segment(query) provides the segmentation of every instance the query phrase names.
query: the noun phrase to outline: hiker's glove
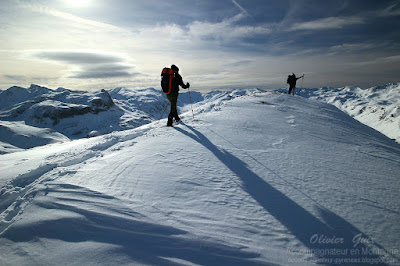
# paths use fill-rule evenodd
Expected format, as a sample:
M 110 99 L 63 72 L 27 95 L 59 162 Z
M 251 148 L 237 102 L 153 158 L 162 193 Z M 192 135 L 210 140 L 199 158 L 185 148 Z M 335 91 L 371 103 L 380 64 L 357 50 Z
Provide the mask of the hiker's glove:
M 186 85 L 187 88 L 190 88 L 190 84 L 188 82 Z

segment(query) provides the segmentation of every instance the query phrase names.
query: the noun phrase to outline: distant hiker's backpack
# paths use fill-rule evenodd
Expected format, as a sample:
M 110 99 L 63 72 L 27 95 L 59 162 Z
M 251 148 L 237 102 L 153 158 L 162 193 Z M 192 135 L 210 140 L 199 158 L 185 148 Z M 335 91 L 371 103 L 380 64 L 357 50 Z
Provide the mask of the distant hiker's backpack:
M 287 80 L 287 84 L 291 83 L 290 82 L 291 75 L 288 75 Z
M 172 82 L 174 75 L 173 69 L 165 67 L 162 71 L 161 75 L 162 79 L 161 80 L 161 85 L 162 89 L 165 94 L 170 94 L 172 89 Z

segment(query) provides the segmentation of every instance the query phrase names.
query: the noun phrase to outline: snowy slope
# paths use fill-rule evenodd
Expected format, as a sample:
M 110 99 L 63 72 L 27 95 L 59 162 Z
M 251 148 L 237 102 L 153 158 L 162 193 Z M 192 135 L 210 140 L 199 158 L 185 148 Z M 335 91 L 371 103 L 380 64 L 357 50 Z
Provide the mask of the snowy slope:
M 139 264 L 207 265 L 298 264 L 325 264 L 364 265 L 368 262 L 383 262 L 394 265 L 399 263 L 400 235 L 399 215 L 400 165 L 400 145 L 343 113 L 331 105 L 300 97 L 273 93 L 255 93 L 237 92 L 209 101 L 204 105 L 194 104 L 195 121 L 190 110 L 181 116 L 185 122 L 173 128 L 165 127 L 166 120 L 154 122 L 137 128 L 92 138 L 54 144 L 0 156 L 1 186 L 0 265 L 72 264 L 77 265 L 100 264 L 104 265 Z
M 34 127 L 27 125 L 22 121 L 11 122 L 9 121 L 0 121 L 0 132 L 1 140 L 6 140 L 7 142 L 0 146 L 0 154 L 6 153 L 12 151 L 19 151 L 23 149 L 33 148 L 33 147 L 45 145 L 50 143 L 67 141 L 70 139 L 65 136 L 51 129 L 47 128 L 40 128 Z M 5 145 L 9 145 L 9 147 L 4 148 Z
M 15 134 L 10 139 L 10 132 L 20 131 L 22 124 L 36 132 L 59 132 L 53 140 L 57 140 L 61 134 L 66 138 L 75 139 L 105 134 L 115 131 L 134 128 L 156 120 L 152 115 L 161 113 L 160 109 L 166 105 L 167 101 L 160 92 L 153 89 L 147 89 L 144 94 L 141 90 L 135 92 L 136 100 L 134 102 L 131 95 L 134 90 L 119 88 L 109 91 L 100 91 L 90 92 L 72 91 L 61 88 L 53 90 L 31 84 L 30 88 L 12 87 L 0 93 L 0 118 L 3 122 L 0 126 L 0 148 L 2 153 L 12 152 L 21 148 L 29 148 L 50 143 L 49 134 L 45 135 L 35 134 L 35 138 L 31 138 L 28 145 L 26 138 L 30 134 Z M 147 110 L 142 110 L 142 106 L 146 106 Z
M 32 84 L 29 88 L 12 87 L 5 91 L 0 91 L 0 119 L 5 122 L 0 127 L 0 153 L 7 153 L 30 147 L 35 147 L 58 140 L 60 135 L 56 135 L 53 140 L 47 133 L 42 140 L 39 133 L 26 145 L 26 134 L 15 134 L 10 140 L 10 132 L 21 130 L 21 124 L 25 124 L 35 131 L 56 132 L 68 138 L 73 139 L 96 136 L 122 130 L 131 129 L 157 120 L 167 116 L 169 103 L 161 91 L 153 89 L 136 90 L 122 87 L 106 91 L 85 92 L 81 91 L 72 91 L 62 88 L 54 90 Z M 349 87 L 336 89 L 332 88 L 308 89 L 297 90 L 299 95 L 332 104 L 363 123 L 381 132 L 400 143 L 400 117 L 399 112 L 400 100 L 399 83 L 395 83 L 364 90 L 359 88 Z M 181 93 L 178 104 L 185 112 L 190 110 L 190 103 L 205 112 L 212 108 L 215 100 L 243 95 L 246 90 L 237 90 L 233 92 L 215 91 L 206 94 L 197 92 Z M 20 142 L 24 145 L 14 145 Z M 256 89 L 251 91 L 260 91 Z
M 326 87 L 318 89 L 304 89 L 298 90 L 299 95 L 323 101 L 332 104 L 361 122 L 381 132 L 390 138 L 394 139 L 400 144 L 400 84 L 399 82 L 366 89 L 362 89 L 357 87 L 331 88 Z
M 101 135 L 117 131 L 135 128 L 157 120 L 168 115 L 169 102 L 161 91 L 150 88 L 142 90 L 130 89 L 121 87 L 107 91 L 103 90 L 91 92 L 83 91 L 73 91 L 62 88 L 54 90 L 32 84 L 29 88 L 12 87 L 7 90 L 0 92 L 0 133 L 0 153 L 14 152 L 23 149 L 39 146 L 59 140 L 61 135 L 65 138 L 76 139 Z M 204 95 L 198 92 L 191 92 L 191 98 L 184 92 L 178 102 L 181 107 L 191 102 L 194 104 L 200 101 L 208 100 L 227 96 L 229 92 L 215 92 Z M 35 134 L 35 138 L 30 138 L 27 144 L 27 138 L 30 134 L 9 134 L 15 132 L 21 131 L 22 125 L 26 125 L 25 132 L 31 129 L 36 132 L 59 132 L 51 139 L 49 134 Z
M 27 101 L 35 98 L 41 95 L 46 94 L 51 92 L 51 90 L 47 88 L 33 84 L 28 88 L 24 88 L 16 86 L 11 87 L 8 89 L 4 91 L 0 91 L 0 103 L 1 109 L 2 109 L 13 106 L 13 105 Z

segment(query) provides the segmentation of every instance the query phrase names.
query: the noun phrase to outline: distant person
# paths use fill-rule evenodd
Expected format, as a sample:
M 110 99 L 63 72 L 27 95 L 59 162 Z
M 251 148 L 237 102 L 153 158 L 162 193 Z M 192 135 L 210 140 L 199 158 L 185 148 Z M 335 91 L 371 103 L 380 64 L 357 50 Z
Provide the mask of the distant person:
M 287 79 L 287 83 L 290 85 L 289 88 L 288 94 L 294 93 L 292 94 L 294 95 L 295 93 L 295 89 L 297 80 L 304 77 L 304 73 L 303 76 L 297 78 L 295 74 L 293 72 L 291 76 L 290 74 Z
M 172 126 L 174 118 L 176 122 L 180 121 L 180 117 L 178 116 L 177 107 L 177 103 L 179 92 L 179 86 L 180 86 L 185 89 L 188 89 L 190 86 L 189 82 L 185 85 L 181 76 L 179 73 L 179 68 L 175 65 L 171 65 L 171 69 L 173 70 L 174 74 L 174 76 L 172 80 L 172 84 L 171 93 L 167 94 L 167 98 L 170 102 L 171 106 L 170 112 L 168 118 L 167 126 Z

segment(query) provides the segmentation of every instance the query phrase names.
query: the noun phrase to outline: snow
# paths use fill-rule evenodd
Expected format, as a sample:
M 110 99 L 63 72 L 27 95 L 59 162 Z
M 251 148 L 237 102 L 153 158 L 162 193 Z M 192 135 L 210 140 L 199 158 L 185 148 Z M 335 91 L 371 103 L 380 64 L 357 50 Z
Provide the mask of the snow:
M 0 153 L 16 152 L 21 148 L 30 148 L 51 143 L 48 135 L 44 135 L 42 140 L 37 133 L 35 139 L 29 138 L 29 144 L 21 144 L 28 135 L 21 137 L 13 136 L 10 140 L 10 133 L 19 129 L 12 129 L 12 124 L 21 129 L 21 123 L 26 125 L 27 129 L 39 128 L 35 131 L 56 132 L 60 134 L 54 138 L 60 140 L 61 135 L 71 139 L 78 139 L 106 134 L 116 131 L 131 129 L 156 121 L 167 116 L 169 103 L 161 91 L 153 89 L 135 90 L 121 87 L 108 91 L 103 90 L 94 92 L 72 91 L 62 88 L 55 90 L 48 89 L 37 85 L 32 85 L 28 88 L 12 87 L 0 93 L 0 118 L 3 122 L 0 134 Z M 204 112 L 213 107 L 215 100 L 219 98 L 232 97 L 229 92 L 215 92 L 204 95 L 198 92 L 192 92 L 190 98 L 187 93 L 183 93 L 179 101 L 179 106 L 186 110 L 184 106 L 191 102 L 195 104 L 200 102 Z M 19 143 L 15 147 L 13 143 Z M 235 91 L 239 94 L 244 92 Z
M 7 142 L 0 146 L 0 154 L 5 153 L 11 149 L 17 151 L 21 149 L 26 149 L 44 145 L 51 143 L 58 142 L 68 141 L 70 139 L 65 136 L 51 129 L 47 128 L 46 129 L 34 127 L 27 125 L 22 121 L 10 122 L 12 121 L 0 121 L 0 133 L 2 140 L 7 140 Z M 3 149 L 3 147 L 7 145 L 11 145 L 10 146 Z
M 398 265 L 400 261 L 400 206 L 399 201 L 400 145 L 374 129 L 361 123 L 327 102 L 334 97 L 343 97 L 345 102 L 361 98 L 359 89 L 348 89 L 358 93 L 353 98 L 325 88 L 300 92 L 303 97 L 253 89 L 203 94 L 195 92 L 180 94 L 179 105 L 183 122 L 172 128 L 166 126 L 166 119 L 160 119 L 166 98 L 154 89 L 136 91 L 118 87 L 108 92 L 115 105 L 96 114 L 107 118 L 115 109 L 118 113 L 116 126 L 135 118 L 138 126 L 105 134 L 98 131 L 98 124 L 89 122 L 88 130 L 94 137 L 66 141 L 0 155 L 0 265 L 33 265 L 54 264 L 149 265 L 286 265 L 333 264 L 356 265 L 381 264 Z M 84 101 L 81 93 L 74 96 L 81 100 L 68 103 L 85 105 L 95 97 L 88 93 Z M 373 93 L 394 95 L 388 86 Z M 386 108 L 392 110 L 394 106 L 388 98 Z M 66 119 L 82 119 L 75 117 L 60 119 L 58 126 Z M 90 112 L 81 116 L 96 117 Z
M 351 116 L 363 123 L 381 132 L 390 138 L 394 139 L 400 144 L 400 83 L 396 82 L 382 86 L 374 87 L 367 89 L 363 89 L 356 87 L 347 87 L 335 89 L 326 87 L 318 89 L 303 89 L 298 92 L 300 95 L 314 99 L 321 100 L 334 105 Z

